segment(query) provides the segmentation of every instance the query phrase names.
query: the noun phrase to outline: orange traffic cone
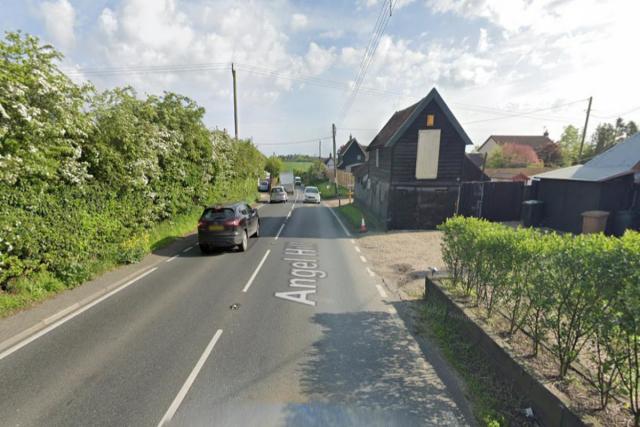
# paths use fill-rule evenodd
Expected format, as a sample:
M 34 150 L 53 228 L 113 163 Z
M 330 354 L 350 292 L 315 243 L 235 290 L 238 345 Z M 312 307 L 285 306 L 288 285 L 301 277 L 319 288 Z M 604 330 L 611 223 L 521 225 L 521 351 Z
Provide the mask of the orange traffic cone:
M 360 228 L 360 232 L 363 233 L 367 232 L 367 228 L 366 226 L 364 217 L 362 217 Z

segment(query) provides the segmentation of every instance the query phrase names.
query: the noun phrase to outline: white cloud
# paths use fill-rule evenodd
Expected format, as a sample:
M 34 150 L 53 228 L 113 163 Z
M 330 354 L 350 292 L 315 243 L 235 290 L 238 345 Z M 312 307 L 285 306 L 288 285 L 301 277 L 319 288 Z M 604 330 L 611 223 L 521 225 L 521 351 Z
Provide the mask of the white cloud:
M 291 27 L 293 31 L 297 31 L 306 28 L 308 24 L 308 20 L 307 16 L 303 14 L 296 13 L 292 15 L 291 20 Z
M 316 75 L 320 74 L 328 69 L 336 60 L 335 48 L 324 49 L 311 41 L 307 54 L 304 56 L 308 66 L 308 70 L 311 74 Z
M 414 2 L 416 0 L 390 0 L 394 2 L 393 3 L 394 10 L 397 10 L 402 8 Z M 382 2 L 380 1 L 382 1 L 388 5 L 388 1 L 386 0 L 360 0 L 360 3 L 364 5 L 365 7 L 370 8 L 374 6 L 376 6 Z
M 118 21 L 116 16 L 114 12 L 108 8 L 104 8 L 99 17 L 99 26 L 106 34 L 110 35 L 114 33 L 118 30 Z
M 322 32 L 319 35 L 320 38 L 337 40 L 343 37 L 345 33 L 345 31 L 341 29 L 332 29 L 334 30 L 330 30 Z
M 74 30 L 75 20 L 75 11 L 72 5 L 66 0 L 58 0 L 56 1 L 46 1 L 41 4 L 40 9 L 40 14 L 44 22 L 46 31 L 57 45 L 64 49 L 68 49 L 74 46 L 75 38 Z
M 477 47 L 477 51 L 481 53 L 486 52 L 490 46 L 490 44 L 487 31 L 485 28 L 481 28 L 479 34 L 478 42 Z

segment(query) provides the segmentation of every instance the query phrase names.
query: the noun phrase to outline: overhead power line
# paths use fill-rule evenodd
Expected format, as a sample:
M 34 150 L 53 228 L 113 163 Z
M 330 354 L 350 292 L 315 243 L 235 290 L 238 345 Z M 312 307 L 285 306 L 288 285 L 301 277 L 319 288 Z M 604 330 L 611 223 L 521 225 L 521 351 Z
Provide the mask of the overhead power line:
M 524 116 L 539 112 L 553 110 L 562 107 L 575 104 L 581 102 L 588 100 L 588 98 L 583 98 L 585 99 L 581 99 L 567 103 L 534 110 L 523 112 L 507 115 L 503 117 L 497 117 L 477 120 L 471 121 L 464 123 L 466 125 L 483 122 L 490 121 L 499 120 L 507 118 L 510 118 Z
M 389 0 L 388 16 L 387 13 L 387 1 L 383 1 L 379 15 L 375 26 L 361 62 L 354 84 L 353 90 L 347 99 L 342 109 L 340 116 L 344 119 L 347 115 L 357 96 L 376 51 L 382 36 L 391 17 L 394 4 L 394 0 Z
M 261 142 L 254 142 L 255 145 L 265 146 L 278 145 L 291 145 L 311 143 L 316 143 L 320 140 L 327 140 L 332 138 L 332 136 L 324 136 L 322 137 L 318 137 L 309 139 L 293 141 L 275 142 L 259 143 Z

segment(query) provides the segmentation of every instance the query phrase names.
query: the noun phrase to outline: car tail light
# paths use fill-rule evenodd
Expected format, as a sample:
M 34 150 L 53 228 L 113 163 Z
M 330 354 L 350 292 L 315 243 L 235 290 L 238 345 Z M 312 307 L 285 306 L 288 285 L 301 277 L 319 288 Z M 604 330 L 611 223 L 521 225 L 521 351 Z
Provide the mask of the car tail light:
M 223 223 L 225 227 L 236 227 L 240 225 L 240 219 L 236 219 L 238 218 L 232 220 L 228 220 Z
M 203 228 L 207 226 L 207 222 L 204 220 L 199 220 L 198 224 L 198 228 Z

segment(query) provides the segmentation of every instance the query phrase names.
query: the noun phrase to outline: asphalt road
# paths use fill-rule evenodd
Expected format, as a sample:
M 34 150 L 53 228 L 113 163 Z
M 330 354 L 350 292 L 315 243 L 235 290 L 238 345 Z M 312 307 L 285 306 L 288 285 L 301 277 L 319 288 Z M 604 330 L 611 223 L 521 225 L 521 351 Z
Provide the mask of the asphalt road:
M 415 342 L 398 317 L 389 294 L 367 268 L 368 262 L 331 212 L 325 205 L 280 204 L 261 207 L 262 237 L 252 239 L 247 253 L 229 252 L 201 255 L 197 247 L 174 254 L 134 283 L 0 359 L 0 425 L 81 425 L 219 425 L 466 425 L 468 421 L 431 365 L 424 360 Z

